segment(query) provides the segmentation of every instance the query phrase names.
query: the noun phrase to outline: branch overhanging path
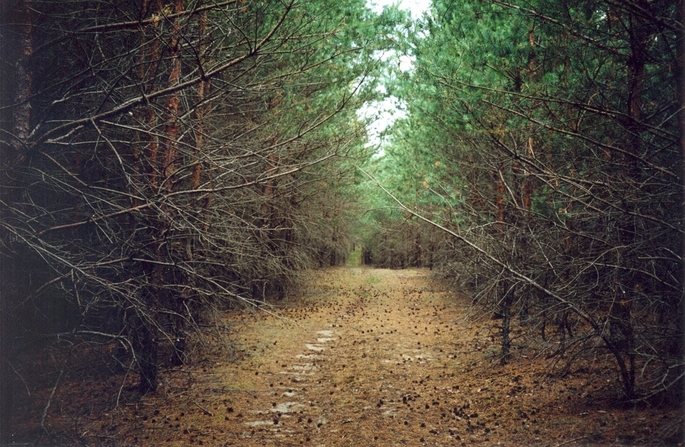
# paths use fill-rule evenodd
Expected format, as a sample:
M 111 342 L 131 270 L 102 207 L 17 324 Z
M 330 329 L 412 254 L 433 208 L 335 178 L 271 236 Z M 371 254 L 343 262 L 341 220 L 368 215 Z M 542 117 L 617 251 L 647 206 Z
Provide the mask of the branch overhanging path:
M 595 332 L 604 338 L 603 329 L 595 319 L 571 302 L 540 284 L 533 279 L 516 270 L 481 247 L 463 236 L 427 218 L 410 208 L 401 201 L 386 188 L 381 183 L 377 178 L 367 171 L 360 167 L 356 166 L 360 171 L 370 179 L 389 197 L 404 211 L 414 216 L 420 220 L 441 230 L 447 233 L 465 244 L 511 274 L 518 279 L 540 291 L 546 294 L 561 304 L 566 306 L 591 325 Z

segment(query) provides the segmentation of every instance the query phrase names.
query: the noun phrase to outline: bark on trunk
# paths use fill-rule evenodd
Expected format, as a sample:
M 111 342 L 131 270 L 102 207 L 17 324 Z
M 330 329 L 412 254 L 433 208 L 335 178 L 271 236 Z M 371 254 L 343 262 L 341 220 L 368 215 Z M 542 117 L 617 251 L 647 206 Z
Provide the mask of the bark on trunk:
M 11 104 L 11 114 L 9 152 L 8 157 L 2 161 L 2 173 L 10 172 L 12 168 L 22 163 L 27 157 L 27 145 L 31 128 L 31 108 L 30 99 L 32 92 L 32 78 L 29 64 L 33 49 L 33 41 L 32 0 L 24 0 L 18 2 L 9 15 L 11 22 L 15 23 L 14 35 L 17 36 L 14 48 L 17 53 L 12 55 L 12 59 L 16 59 L 13 76 L 14 95 Z M 13 377 L 10 365 L 10 357 L 13 346 L 13 318 L 11 314 L 12 303 L 20 301 L 19 286 L 20 279 L 17 265 L 12 258 L 3 256 L 0 260 L 0 280 L 2 284 L 0 291 L 0 444 L 9 444 L 12 440 L 13 386 Z M 6 188 L 11 181 L 9 176 L 2 175 L 0 179 L 2 198 L 7 204 L 12 201 L 7 197 L 12 188 Z
M 32 91 L 32 78 L 29 66 L 29 61 L 33 50 L 32 27 L 32 0 L 25 0 L 17 4 L 16 12 L 18 43 L 18 49 L 19 53 L 15 70 L 15 90 L 12 126 L 12 136 L 11 145 L 14 150 L 12 165 L 16 165 L 22 162 L 26 156 L 26 144 L 30 135 L 31 117 L 31 110 L 30 99 Z
M 681 198 L 682 209 L 681 214 L 681 229 L 685 232 L 685 212 L 685 0 L 679 0 L 677 3 L 677 21 L 679 31 L 677 35 L 677 70 L 676 77 L 678 97 L 679 113 L 679 121 L 680 163 L 680 171 L 683 196 Z M 678 345 L 676 350 L 680 355 L 680 359 L 685 358 L 685 330 L 684 326 L 685 312 L 685 269 L 681 272 L 680 282 L 682 289 L 678 309 L 677 327 L 678 333 L 677 341 Z M 683 243 L 681 255 L 685 259 L 685 238 L 683 238 Z M 680 377 L 682 377 L 683 370 L 685 366 L 680 366 Z M 685 389 L 682 385 L 679 389 L 683 390 Z M 683 263 L 683 270 L 685 267 L 685 263 Z M 684 380 L 681 379 L 681 386 Z
M 502 316 L 502 324 L 501 331 L 502 339 L 500 364 L 504 365 L 508 362 L 510 357 L 511 341 L 510 333 L 511 329 L 511 311 L 514 295 L 514 291 L 507 280 L 503 280 L 501 285 L 503 298 L 502 298 L 500 306 L 500 312 Z
M 9 357 L 12 349 L 12 329 L 10 310 L 10 302 L 16 302 L 16 280 L 13 268 L 9 259 L 4 257 L 0 259 L 0 276 L 3 282 L 3 286 L 0 290 L 0 444 L 9 444 L 12 439 L 12 429 L 11 420 L 13 409 L 13 380 Z

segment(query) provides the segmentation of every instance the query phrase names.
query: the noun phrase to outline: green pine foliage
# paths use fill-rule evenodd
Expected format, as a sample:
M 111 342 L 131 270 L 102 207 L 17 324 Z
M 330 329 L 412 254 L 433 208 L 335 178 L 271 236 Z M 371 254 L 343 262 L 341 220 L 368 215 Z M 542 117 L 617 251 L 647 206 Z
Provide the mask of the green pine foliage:
M 375 163 L 375 176 L 406 205 L 463 239 L 442 232 L 437 238 L 434 229 L 390 208 L 378 217 L 376 230 L 368 243 L 379 264 L 397 267 L 411 265 L 406 259 L 421 259 L 416 265 L 430 266 L 472 292 L 474 301 L 502 316 L 502 361 L 506 363 L 513 349 L 509 334 L 516 314 L 531 338 L 543 341 L 556 336 L 562 348 L 551 354 L 574 359 L 584 351 L 611 355 L 621 376 L 624 398 L 636 400 L 679 387 L 682 369 L 682 287 L 681 156 L 679 144 L 676 43 L 681 36 L 673 2 L 622 2 L 586 1 L 564 2 L 459 2 L 435 0 L 430 14 L 412 30 L 408 50 L 415 58 L 414 70 L 396 76 L 391 91 L 406 102 L 407 117 L 394 125 L 385 155 Z M 573 320 L 573 329 L 548 329 L 569 318 Z M 416 253 L 429 248 L 431 256 L 417 258 Z

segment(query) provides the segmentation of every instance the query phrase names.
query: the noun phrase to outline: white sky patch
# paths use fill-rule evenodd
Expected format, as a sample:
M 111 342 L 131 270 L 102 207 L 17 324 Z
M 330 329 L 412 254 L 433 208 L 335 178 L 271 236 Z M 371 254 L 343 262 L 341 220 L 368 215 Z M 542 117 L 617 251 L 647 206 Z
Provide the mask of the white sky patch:
M 377 13 L 382 12 L 384 6 L 390 6 L 395 4 L 399 4 L 400 9 L 406 10 L 410 11 L 411 15 L 414 20 L 420 19 L 423 13 L 429 10 L 431 4 L 431 0 L 367 0 L 367 7 Z
M 369 120 L 367 127 L 369 145 L 377 148 L 377 156 L 383 156 L 383 146 L 382 133 L 390 127 L 396 120 L 406 116 L 404 101 L 392 96 L 380 101 L 367 102 L 357 113 L 361 120 Z M 383 12 L 383 7 L 398 4 L 400 9 L 409 11 L 413 20 L 419 20 L 424 13 L 429 11 L 431 4 L 431 0 L 367 0 L 367 7 L 377 14 Z M 403 55 L 398 56 L 395 52 L 390 51 L 376 55 L 377 59 L 392 64 L 398 64 L 400 71 L 408 71 L 412 69 L 415 63 L 411 56 Z
M 406 116 L 403 102 L 394 96 L 390 96 L 380 101 L 367 102 L 357 113 L 362 120 L 369 120 L 369 124 L 367 124 L 367 130 L 369 145 L 377 147 L 377 151 L 382 155 L 382 133 L 393 124 L 396 120 Z
M 382 61 L 388 64 L 397 64 L 400 70 L 404 72 L 408 71 L 412 69 L 414 65 L 414 57 L 409 55 L 399 55 L 399 57 L 395 51 L 390 50 L 390 51 L 383 52 L 377 51 L 374 56 L 375 59 Z

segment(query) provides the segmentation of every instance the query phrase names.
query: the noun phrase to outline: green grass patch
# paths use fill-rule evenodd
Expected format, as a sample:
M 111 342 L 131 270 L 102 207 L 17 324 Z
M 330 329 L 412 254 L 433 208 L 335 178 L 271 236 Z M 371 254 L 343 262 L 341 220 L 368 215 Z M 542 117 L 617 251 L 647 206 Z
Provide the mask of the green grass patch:
M 253 382 L 249 381 L 243 381 L 239 382 L 232 382 L 226 385 L 226 389 L 229 391 L 252 391 L 256 390 L 256 388 Z
M 370 276 L 366 281 L 367 283 L 372 284 L 377 284 L 381 282 L 382 281 L 378 278 L 374 276 Z
M 362 255 L 362 250 L 361 246 L 357 246 L 353 251 L 349 253 L 347 258 L 346 265 L 349 266 L 357 266 L 361 265 Z

